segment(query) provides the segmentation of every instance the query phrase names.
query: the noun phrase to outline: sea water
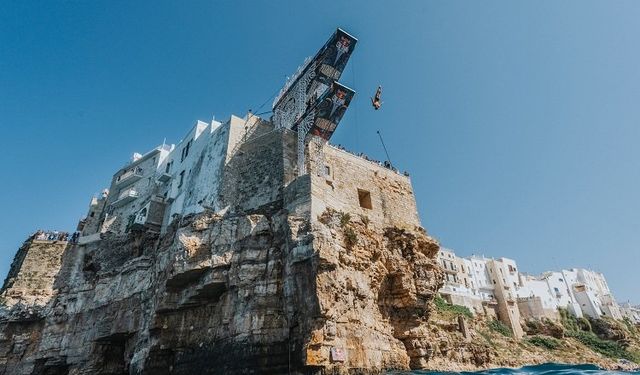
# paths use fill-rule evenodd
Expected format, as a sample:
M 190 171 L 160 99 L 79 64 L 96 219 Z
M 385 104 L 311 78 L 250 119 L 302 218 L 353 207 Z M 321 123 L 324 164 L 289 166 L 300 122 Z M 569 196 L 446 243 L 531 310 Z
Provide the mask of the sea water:
M 493 369 L 475 372 L 435 372 L 423 371 L 399 372 L 389 373 L 395 375 L 439 375 L 437 374 L 450 375 L 458 374 L 467 375 L 579 375 L 617 375 L 640 374 L 640 371 L 630 372 L 612 371 L 608 371 L 600 369 L 596 366 L 592 365 L 573 365 L 551 364 L 541 364 L 543 365 L 528 366 L 517 369 L 503 368 Z

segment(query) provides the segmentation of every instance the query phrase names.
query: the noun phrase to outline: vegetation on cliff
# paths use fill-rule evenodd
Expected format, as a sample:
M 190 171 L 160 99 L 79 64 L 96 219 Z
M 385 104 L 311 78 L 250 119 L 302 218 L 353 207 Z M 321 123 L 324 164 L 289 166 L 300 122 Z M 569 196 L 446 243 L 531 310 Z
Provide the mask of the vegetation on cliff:
M 523 321 L 523 327 L 527 336 L 522 340 L 515 340 L 507 327 L 494 318 L 480 315 L 470 318 L 461 312 L 461 307 L 445 303 L 443 299 L 436 297 L 434 300 L 435 310 L 429 321 L 433 344 L 428 369 L 447 371 L 470 371 L 494 367 L 520 367 L 524 365 L 553 362 L 574 364 L 589 363 L 608 369 L 635 369 L 640 363 L 640 328 L 632 324 L 608 319 L 591 320 L 586 318 L 575 318 L 566 311 L 560 311 L 558 321 L 547 319 Z M 464 329 L 460 323 L 461 316 L 465 320 Z
M 451 313 L 455 315 L 461 315 L 466 317 L 470 319 L 473 318 L 473 314 L 471 312 L 467 307 L 459 305 L 451 304 L 447 303 L 439 294 L 434 299 L 434 303 L 438 311 L 442 313 L 447 313 L 447 312 Z
M 631 325 L 624 324 L 609 318 L 596 319 L 578 318 L 573 317 L 567 310 L 560 309 L 561 322 L 565 330 L 564 335 L 569 338 L 574 338 L 590 349 L 607 357 L 614 359 L 626 359 L 640 364 L 640 355 L 638 337 L 638 328 Z

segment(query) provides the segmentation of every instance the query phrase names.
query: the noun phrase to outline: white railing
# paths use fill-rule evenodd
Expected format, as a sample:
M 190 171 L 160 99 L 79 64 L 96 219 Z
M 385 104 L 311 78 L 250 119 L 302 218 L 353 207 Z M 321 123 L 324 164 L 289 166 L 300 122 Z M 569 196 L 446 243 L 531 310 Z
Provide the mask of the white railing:
M 130 188 L 123 191 L 119 194 L 118 200 L 120 200 L 128 198 L 136 198 L 138 197 L 138 193 L 134 188 Z
M 136 181 L 142 178 L 143 176 L 143 172 L 142 168 L 136 167 L 138 168 L 131 169 L 119 176 L 116 182 L 118 184 L 122 184 L 129 181 Z

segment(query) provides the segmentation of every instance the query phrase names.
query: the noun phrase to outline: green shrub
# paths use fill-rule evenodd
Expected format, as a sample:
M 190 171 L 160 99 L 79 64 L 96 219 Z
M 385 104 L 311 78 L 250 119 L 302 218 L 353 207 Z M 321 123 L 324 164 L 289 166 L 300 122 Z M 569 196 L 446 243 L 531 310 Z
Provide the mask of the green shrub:
M 340 226 L 343 227 L 347 226 L 350 222 L 351 221 L 351 217 L 349 213 L 344 213 L 343 211 L 340 216 Z
M 347 249 L 350 249 L 357 244 L 358 240 L 358 238 L 356 232 L 350 227 L 348 226 L 344 228 L 345 242 Z
M 473 318 L 473 314 L 467 307 L 448 303 L 438 294 L 434 299 L 434 303 L 438 311 L 443 312 L 448 312 L 452 313 L 457 316 L 457 315 L 461 315 L 465 316 L 469 318 Z
M 536 346 L 545 348 L 549 350 L 554 350 L 558 348 L 561 344 L 560 340 L 547 336 L 534 336 L 526 340 L 528 341 L 528 342 Z
M 488 327 L 492 330 L 501 334 L 507 337 L 511 337 L 512 336 L 512 332 L 510 328 L 506 325 L 498 320 L 491 320 L 493 321 L 489 322 Z
M 561 324 L 567 331 L 571 332 L 575 332 L 580 330 L 580 327 L 579 327 L 576 319 L 567 309 L 559 308 L 558 311 L 560 315 Z
M 592 331 L 592 327 L 591 324 L 587 318 L 581 317 L 582 318 L 578 318 L 576 322 L 579 329 L 585 332 L 590 332 Z
M 368 216 L 364 215 L 360 215 L 361 220 L 365 227 L 368 227 L 370 223 L 370 220 Z
M 638 331 L 634 324 L 626 317 L 623 318 L 623 323 L 627 329 L 633 336 L 637 336 L 638 332 Z
M 594 351 L 611 358 L 617 359 L 622 358 L 633 361 L 640 364 L 640 356 L 636 353 L 632 353 L 626 350 L 620 343 L 614 341 L 599 339 L 594 333 L 590 332 L 578 331 L 570 334 L 570 336 L 575 338 L 586 346 Z
M 592 330 L 592 326 L 588 319 L 583 317 L 577 318 L 566 309 L 560 308 L 558 310 L 559 312 L 562 326 L 569 332 L 574 332 L 578 331 L 591 332 Z

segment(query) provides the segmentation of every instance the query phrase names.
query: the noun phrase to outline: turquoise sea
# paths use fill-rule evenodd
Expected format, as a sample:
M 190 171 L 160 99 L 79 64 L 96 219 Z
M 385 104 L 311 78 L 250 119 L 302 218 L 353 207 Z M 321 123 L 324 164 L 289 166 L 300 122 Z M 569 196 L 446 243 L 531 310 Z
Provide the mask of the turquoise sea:
M 622 375 L 635 374 L 640 374 L 640 371 L 628 372 L 602 370 L 593 365 L 573 365 L 551 364 L 542 364 L 544 365 L 528 366 L 518 369 L 501 368 L 475 372 L 432 372 L 424 371 L 402 372 L 396 372 L 389 375 L 435 375 L 439 374 L 448 375 L 456 374 L 471 375 L 559 375 L 575 375 L 580 374 L 585 375 L 611 375 L 618 374 Z

